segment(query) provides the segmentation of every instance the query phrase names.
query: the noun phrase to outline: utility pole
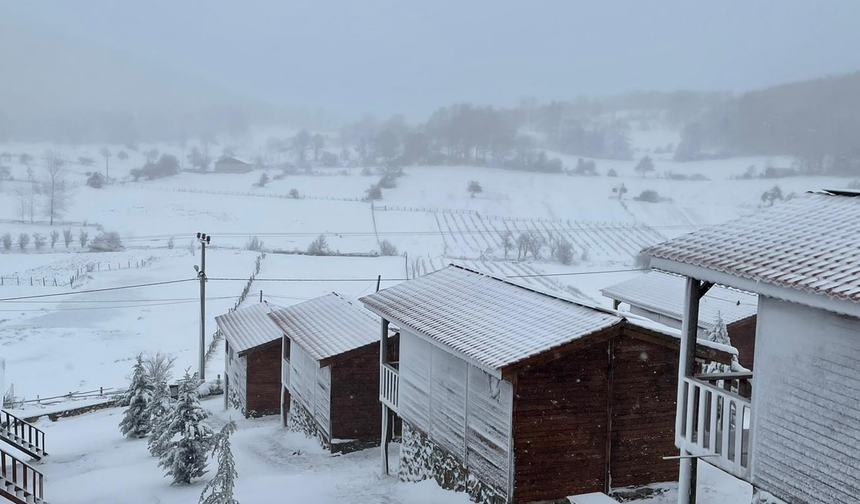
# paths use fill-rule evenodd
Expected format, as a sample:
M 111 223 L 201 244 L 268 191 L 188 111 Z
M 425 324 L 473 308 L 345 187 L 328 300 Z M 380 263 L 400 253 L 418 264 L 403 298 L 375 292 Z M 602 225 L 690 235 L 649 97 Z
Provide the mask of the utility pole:
M 205 254 L 206 246 L 211 242 L 211 236 L 198 232 L 196 237 L 201 244 L 201 263 L 199 267 L 195 265 L 200 283 L 200 319 L 199 364 L 199 380 L 205 380 L 205 284 L 207 280 L 205 272 Z

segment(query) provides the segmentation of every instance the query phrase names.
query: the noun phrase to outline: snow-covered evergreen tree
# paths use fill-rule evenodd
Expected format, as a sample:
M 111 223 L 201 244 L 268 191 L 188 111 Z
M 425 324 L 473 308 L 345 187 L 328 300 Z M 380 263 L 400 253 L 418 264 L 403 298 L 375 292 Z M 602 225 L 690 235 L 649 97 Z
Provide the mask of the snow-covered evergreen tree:
M 152 397 L 152 385 L 143 365 L 142 356 L 138 354 L 130 386 L 124 398 L 124 402 L 127 406 L 124 416 L 120 424 L 121 431 L 127 438 L 140 438 L 145 436 L 149 433 L 150 427 L 148 407 Z
M 707 332 L 707 340 L 713 342 L 726 345 L 731 345 L 731 341 L 729 336 L 727 327 L 722 317 L 720 312 L 718 312 L 713 327 Z M 733 361 L 731 365 L 725 365 L 720 363 L 712 362 L 707 363 L 704 370 L 705 373 L 726 373 L 738 370 L 739 365 L 737 361 L 737 357 L 733 357 Z
M 150 436 L 148 442 L 148 447 L 151 454 L 155 457 L 160 457 L 165 450 L 169 439 L 163 435 L 167 430 L 171 415 L 170 415 L 172 407 L 170 396 L 169 387 L 166 382 L 160 380 L 153 385 L 154 389 L 153 396 L 148 409 L 148 413 L 150 424 Z
M 236 423 L 232 421 L 226 424 L 216 436 L 213 445 L 213 455 L 218 454 L 218 469 L 216 475 L 207 484 L 201 494 L 199 504 L 240 504 L 233 496 L 234 480 L 238 477 L 231 450 L 230 437 L 236 429 Z
M 203 422 L 208 416 L 207 412 L 201 407 L 196 389 L 198 385 L 197 381 L 187 370 L 181 383 L 178 400 L 172 409 L 167 425 L 161 436 L 165 441 L 164 450 L 160 457 L 159 465 L 166 470 L 166 475 L 173 476 L 173 484 L 189 484 L 191 480 L 205 474 L 207 455 L 211 445 L 213 433 Z

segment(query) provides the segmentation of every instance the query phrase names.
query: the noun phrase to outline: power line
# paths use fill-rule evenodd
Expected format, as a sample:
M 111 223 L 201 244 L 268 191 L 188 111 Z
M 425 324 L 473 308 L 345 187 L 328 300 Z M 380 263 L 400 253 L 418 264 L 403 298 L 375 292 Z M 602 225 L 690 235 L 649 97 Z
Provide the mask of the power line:
M 133 299 L 111 300 L 68 300 L 46 301 L 7 301 L 10 303 L 37 304 L 79 304 L 112 303 L 139 303 L 164 302 L 200 301 L 198 296 L 193 298 L 168 298 L 146 299 Z M 214 300 L 233 299 L 237 296 L 221 296 L 217 297 L 207 297 L 206 300 Z
M 97 289 L 93 289 L 87 290 L 37 295 L 6 298 L 0 298 L 0 302 L 17 301 L 21 300 L 36 299 L 71 295 L 88 293 L 103 292 L 140 288 L 180 283 L 192 281 L 196 281 L 198 279 L 183 279 L 181 280 L 176 280 L 121 286 Z
M 637 269 L 625 269 L 611 270 L 589 271 L 562 273 L 537 274 L 517 275 L 508 275 L 504 278 L 522 278 L 545 277 L 570 276 L 601 274 L 621 273 L 628 272 L 633 272 L 650 271 L 650 268 L 641 268 Z
M 0 312 L 44 312 L 49 313 L 57 311 L 80 311 L 103 310 L 107 310 L 131 308 L 141 308 L 165 306 L 170 306 L 180 304 L 197 303 L 200 299 L 193 299 L 188 301 L 170 302 L 166 303 L 150 304 L 127 305 L 121 306 L 110 306 L 88 307 L 64 308 L 54 308 L 48 309 L 44 308 L 36 309 L 0 309 Z

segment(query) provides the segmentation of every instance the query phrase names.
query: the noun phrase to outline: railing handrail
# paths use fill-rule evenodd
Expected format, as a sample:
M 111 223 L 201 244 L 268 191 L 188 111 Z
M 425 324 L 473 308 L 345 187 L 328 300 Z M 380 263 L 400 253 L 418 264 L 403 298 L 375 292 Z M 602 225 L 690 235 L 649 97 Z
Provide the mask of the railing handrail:
M 727 373 L 717 373 L 699 374 L 694 376 L 695 379 L 707 381 L 714 380 L 750 380 L 754 377 L 752 372 L 731 372 Z
M 381 366 L 391 372 L 397 374 L 398 372 L 397 368 L 394 367 L 389 364 L 391 363 L 382 363 Z
M 698 377 L 693 377 L 691 378 L 685 378 L 685 381 L 692 382 L 697 386 L 708 389 L 708 390 L 718 394 L 728 396 L 733 399 L 737 399 L 751 405 L 751 399 L 739 394 L 714 385 Z
M 13 434 L 28 442 L 43 452 L 45 452 L 45 432 L 34 425 L 4 410 L 0 410 L 0 429 Z M 25 429 L 27 435 L 24 437 Z
M 399 379 L 399 372 L 387 363 L 381 363 L 380 382 L 379 394 L 381 402 L 396 411 L 398 407 Z
M 13 483 L 16 488 L 22 490 L 27 495 L 32 495 L 38 499 L 43 499 L 43 474 L 25 462 L 18 459 L 0 448 L 0 477 Z M 9 478 L 9 471 L 7 471 L 7 458 L 11 464 L 11 478 Z M 17 467 L 20 466 L 22 474 L 21 481 L 19 481 Z

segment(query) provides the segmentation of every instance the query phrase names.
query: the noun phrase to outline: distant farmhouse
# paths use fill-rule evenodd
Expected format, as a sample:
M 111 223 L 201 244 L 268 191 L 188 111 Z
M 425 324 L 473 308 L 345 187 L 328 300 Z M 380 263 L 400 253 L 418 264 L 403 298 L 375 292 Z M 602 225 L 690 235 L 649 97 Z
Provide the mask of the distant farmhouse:
M 215 318 L 218 328 L 226 338 L 225 379 L 225 404 L 238 408 L 246 417 L 276 414 L 280 411 L 281 341 L 281 332 L 268 316 L 271 311 L 281 308 L 264 302 L 241 308 Z
M 581 304 L 459 266 L 449 267 L 362 298 L 368 309 L 382 317 L 381 339 L 380 396 L 384 433 L 392 411 L 403 421 L 399 469 L 401 479 L 414 481 L 433 477 L 442 487 L 467 492 L 472 500 L 486 504 L 556 501 L 575 495 L 674 480 L 679 462 L 663 457 L 676 455 L 673 434 L 680 338 L 677 331 L 643 318 Z M 730 362 L 735 349 L 702 340 L 695 348 L 696 357 L 707 361 Z M 388 337 L 390 324 L 399 327 L 398 357 L 390 353 Z M 388 473 L 387 441 L 382 444 L 382 473 Z
M 683 316 L 685 277 L 655 271 L 600 290 L 604 296 L 613 300 L 616 310 L 623 303 L 629 305 L 629 311 L 673 328 L 681 329 Z M 717 317 L 721 317 L 726 326 L 731 343 L 738 351 L 739 363 L 747 369 L 753 369 L 757 306 L 758 300 L 756 295 L 746 292 L 718 286 L 714 286 L 699 302 L 698 336 L 703 339 L 714 327 Z
M 217 173 L 246 173 L 251 171 L 253 167 L 252 163 L 247 162 L 235 157 L 224 157 L 214 163 L 214 171 Z

